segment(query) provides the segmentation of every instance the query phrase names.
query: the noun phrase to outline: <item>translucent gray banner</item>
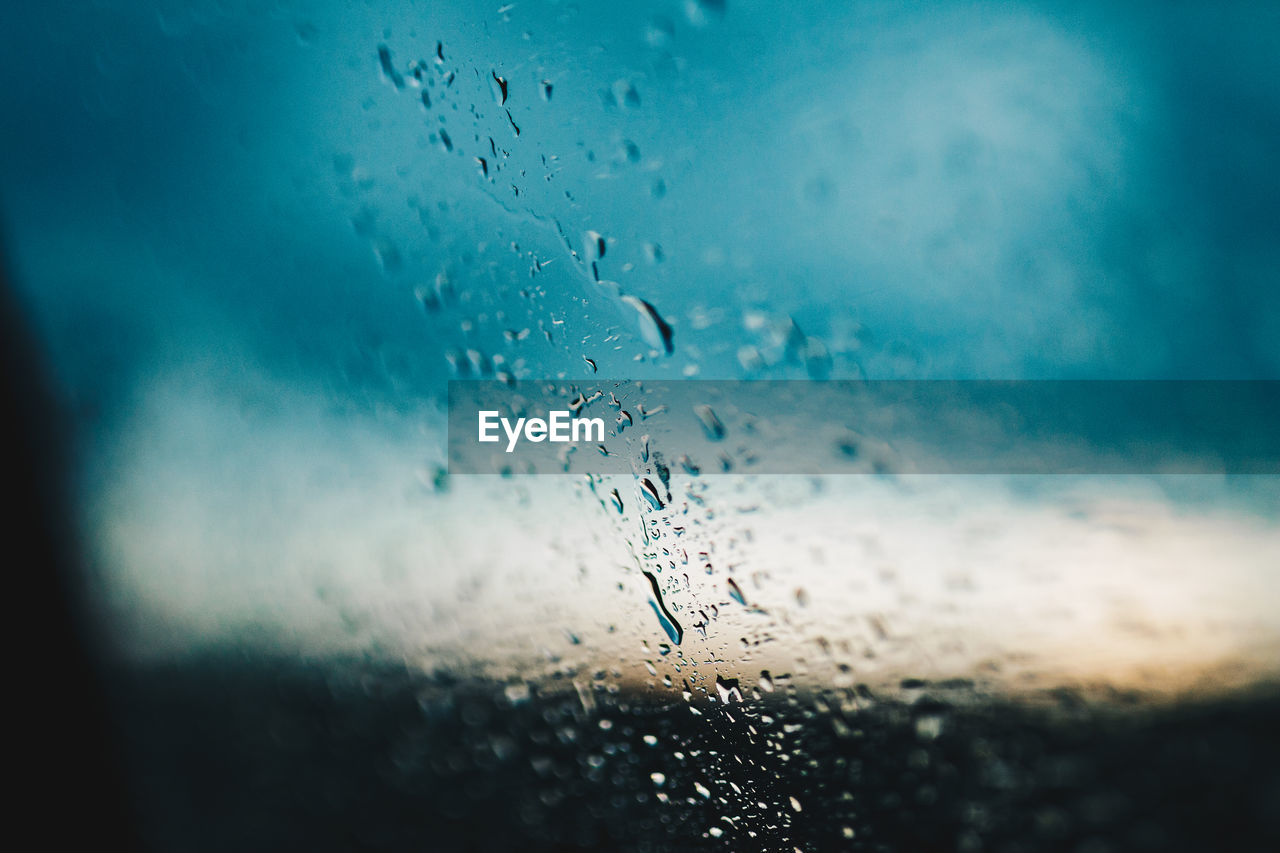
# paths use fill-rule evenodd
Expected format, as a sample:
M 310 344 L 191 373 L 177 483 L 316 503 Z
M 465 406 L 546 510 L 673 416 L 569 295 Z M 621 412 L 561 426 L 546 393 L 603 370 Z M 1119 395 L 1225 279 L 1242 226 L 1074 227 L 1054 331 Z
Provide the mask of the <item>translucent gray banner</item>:
M 449 386 L 448 471 L 453 474 L 660 473 L 682 470 L 690 474 L 1280 474 L 1280 381 L 679 381 L 596 380 L 580 382 L 550 381 L 452 381 Z

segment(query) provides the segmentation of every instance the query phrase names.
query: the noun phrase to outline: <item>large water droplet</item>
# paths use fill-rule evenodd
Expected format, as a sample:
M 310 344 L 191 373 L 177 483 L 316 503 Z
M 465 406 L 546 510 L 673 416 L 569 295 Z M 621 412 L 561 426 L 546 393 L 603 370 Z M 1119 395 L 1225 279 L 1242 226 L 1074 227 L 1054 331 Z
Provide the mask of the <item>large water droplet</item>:
M 727 578 L 727 585 L 729 594 L 733 600 L 746 607 L 746 599 L 740 587 L 733 578 Z
M 739 683 L 737 679 L 729 679 L 717 674 L 715 684 L 720 699 L 723 704 L 729 704 L 735 701 L 739 703 L 743 702 L 743 697 L 739 687 Z
M 393 61 L 390 49 L 385 45 L 379 45 L 378 50 L 378 55 L 381 71 L 384 77 L 398 90 L 403 88 L 405 84 L 403 76 L 394 68 Z
M 647 571 L 643 571 L 645 578 L 649 581 L 654 599 L 649 602 L 664 631 L 675 645 L 679 645 L 683 637 L 683 629 L 667 608 L 661 592 L 660 586 L 656 576 Z
M 724 438 L 726 431 L 724 426 L 712 408 L 707 405 L 694 406 L 694 412 L 701 423 L 705 434 L 710 441 L 718 441 Z
M 491 71 L 490 87 L 496 102 L 499 105 L 504 105 L 508 97 L 508 81 L 503 77 L 497 75 L 496 71 Z
M 634 296 L 622 295 L 621 300 L 635 311 L 639 329 L 642 339 L 652 347 L 656 349 L 660 349 L 668 355 L 673 352 L 673 330 L 661 316 L 651 303 Z
M 657 510 L 662 509 L 664 504 L 655 485 L 647 477 L 641 481 L 641 493 L 649 504 L 652 509 Z

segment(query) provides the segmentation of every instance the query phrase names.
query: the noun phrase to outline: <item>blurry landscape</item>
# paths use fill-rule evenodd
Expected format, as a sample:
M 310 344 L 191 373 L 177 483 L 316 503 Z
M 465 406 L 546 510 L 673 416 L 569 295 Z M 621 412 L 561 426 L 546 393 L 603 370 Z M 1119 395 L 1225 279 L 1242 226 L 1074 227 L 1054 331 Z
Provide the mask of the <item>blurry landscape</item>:
M 749 473 L 769 438 L 720 422 L 728 474 L 678 463 L 690 448 L 655 443 L 647 475 L 492 477 L 450 475 L 446 456 L 447 380 L 586 383 L 599 379 L 1280 379 L 1280 175 L 1270 164 L 1280 130 L 1280 9 L 1260 4 L 951 3 L 565 2 L 158 2 L 45 3 L 1 9 L 0 225 L 20 334 L 9 336 L 22 429 L 59 454 L 29 457 L 33 521 L 10 520 L 70 573 L 64 595 L 85 611 L 67 646 L 92 653 L 84 707 L 121 767 L 122 818 L 149 849 L 467 849 L 1266 850 L 1280 846 L 1280 742 L 1274 729 L 1280 638 L 1280 479 L 1272 475 L 794 476 Z

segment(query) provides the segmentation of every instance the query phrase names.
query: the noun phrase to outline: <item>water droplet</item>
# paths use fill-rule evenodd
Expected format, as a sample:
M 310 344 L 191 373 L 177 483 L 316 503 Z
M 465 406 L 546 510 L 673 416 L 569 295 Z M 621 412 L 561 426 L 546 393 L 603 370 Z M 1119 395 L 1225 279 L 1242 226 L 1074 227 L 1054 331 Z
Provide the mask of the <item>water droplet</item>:
M 630 108 L 638 108 L 640 105 L 640 97 L 638 92 L 630 81 L 623 79 L 615 82 L 610 90 L 615 103 Z
M 623 512 L 624 508 L 623 502 L 616 488 L 610 491 L 610 497 L 615 508 L 620 515 Z
M 793 810 L 798 813 L 802 812 L 802 807 L 799 801 L 793 796 L 789 797 L 790 804 Z
M 594 374 L 597 372 L 597 365 L 595 361 L 590 358 L 583 356 L 584 360 L 590 369 L 591 373 Z
M 655 614 L 658 618 L 661 626 L 673 644 L 679 645 L 683 637 L 683 630 L 679 623 L 668 610 L 665 604 L 658 581 L 656 576 L 647 571 L 641 570 L 650 584 L 653 596 L 649 603 Z
M 725 435 L 725 427 L 711 407 L 706 405 L 694 406 L 694 412 L 703 426 L 704 433 L 710 441 L 721 441 Z
M 815 338 L 808 338 L 805 343 L 803 351 L 803 359 L 807 373 L 812 379 L 824 379 L 829 376 L 832 368 L 832 358 L 826 346 L 819 340 Z
M 662 509 L 664 504 L 655 485 L 647 477 L 641 481 L 641 493 L 653 510 L 658 510 Z
M 695 781 L 694 786 L 696 792 L 705 799 L 710 799 L 711 793 L 709 789 L 700 782 Z
M 645 40 L 652 48 L 663 48 L 669 45 L 675 34 L 675 28 L 671 21 L 662 17 L 654 17 L 647 25 L 645 31 Z
M 589 230 L 584 234 L 583 243 L 583 257 L 586 263 L 590 264 L 604 257 L 607 250 L 607 244 L 605 238 L 599 233 L 593 230 Z
M 743 702 L 743 697 L 739 687 L 739 683 L 737 679 L 730 679 L 717 675 L 715 682 L 716 688 L 722 704 L 729 704 L 735 701 L 739 703 Z
M 686 16 L 692 25 L 698 27 L 706 26 L 713 17 L 719 18 L 724 16 L 727 6 L 727 0 L 686 0 L 685 5 Z
M 747 603 L 745 597 L 741 589 L 734 579 L 730 577 L 727 581 L 728 592 L 732 599 L 745 607 Z
M 504 105 L 508 97 L 508 81 L 503 77 L 497 75 L 496 71 L 491 71 L 491 90 L 498 105 Z
M 525 682 L 520 682 L 507 685 L 504 689 L 504 695 L 507 701 L 513 705 L 520 704 L 529 700 L 531 693 L 529 685 Z
M 387 238 L 377 238 L 373 244 L 373 250 L 384 272 L 391 274 L 399 272 L 403 267 L 403 259 L 397 246 Z
M 656 747 L 658 743 L 658 739 L 653 735 L 647 734 L 643 736 L 643 740 L 645 744 L 651 747 Z
M 642 299 L 629 295 L 625 295 L 620 298 L 636 312 L 640 333 L 643 340 L 655 349 L 660 349 L 669 355 L 673 352 L 673 330 L 660 315 L 653 305 Z
M 397 90 L 403 89 L 404 85 L 404 81 L 403 77 L 394 67 L 390 49 L 385 44 L 378 47 L 378 56 L 381 70 L 383 75 L 393 86 Z
M 767 693 L 772 693 L 775 688 L 772 678 L 767 670 L 760 672 L 759 682 L 758 682 L 760 689 Z
M 545 101 L 549 102 L 551 99 L 553 91 L 553 84 L 546 80 L 541 80 L 541 86 L 542 96 Z
M 918 717 L 915 722 L 915 731 L 918 741 L 932 741 L 937 739 L 942 733 L 944 721 L 942 716 L 935 714 L 929 714 Z
M 665 785 L 666 779 L 665 775 L 660 772 L 654 772 L 650 774 L 651 780 L 655 786 L 661 787 L 661 786 Z

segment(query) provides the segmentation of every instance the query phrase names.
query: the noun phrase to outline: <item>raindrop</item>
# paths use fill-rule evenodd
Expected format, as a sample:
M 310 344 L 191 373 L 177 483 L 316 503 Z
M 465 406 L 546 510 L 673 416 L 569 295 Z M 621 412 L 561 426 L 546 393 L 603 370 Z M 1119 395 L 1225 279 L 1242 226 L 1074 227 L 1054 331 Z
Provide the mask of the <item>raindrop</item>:
M 720 700 L 724 704 L 729 704 L 734 701 L 740 703 L 744 700 L 739 687 L 739 683 L 737 679 L 727 679 L 717 674 L 715 684 Z
M 390 49 L 385 45 L 379 45 L 378 50 L 378 57 L 382 73 L 387 80 L 398 90 L 403 89 L 404 85 L 404 81 L 403 77 L 394 67 Z
M 597 365 L 595 361 L 588 357 L 583 356 L 585 362 L 590 369 L 591 373 L 593 374 L 597 372 Z
M 654 599 L 649 602 L 664 631 L 675 645 L 679 645 L 683 637 L 683 630 L 679 623 L 667 609 L 656 576 L 646 571 L 641 570 L 651 586 Z
M 668 355 L 673 353 L 673 332 L 671 328 L 652 305 L 646 301 L 630 295 L 624 295 L 621 300 L 636 312 L 640 332 L 643 340 L 655 349 L 661 349 Z
M 767 670 L 763 670 L 760 674 L 759 682 L 758 682 L 760 689 L 767 693 L 771 693 L 775 690 L 772 678 Z
M 612 93 L 615 102 L 629 108 L 638 108 L 640 105 L 640 96 L 632 83 L 626 80 L 618 80 L 613 84 Z
M 553 84 L 546 80 L 541 80 L 541 88 L 543 100 L 548 102 L 551 100 L 553 89 Z
M 694 412 L 700 421 L 709 441 L 721 441 L 725 435 L 725 427 L 710 406 L 704 405 L 694 406 Z
M 647 477 L 641 481 L 641 492 L 653 510 L 660 510 L 664 505 L 656 487 Z
M 613 504 L 619 515 L 624 511 L 623 502 L 616 488 L 610 491 L 610 495 Z
M 741 589 L 734 579 L 730 577 L 727 581 L 728 592 L 732 599 L 745 607 L 747 603 L 745 597 Z
M 691 24 L 698 27 L 706 26 L 710 21 L 711 17 L 723 17 L 727 7 L 727 0 L 686 0 L 685 5 L 686 16 Z
M 802 807 L 799 801 L 792 795 L 789 799 L 791 807 L 795 812 L 799 813 L 802 811 Z
M 808 338 L 805 343 L 803 351 L 803 359 L 807 373 L 813 379 L 824 379 L 828 377 L 832 368 L 832 358 L 826 346 L 819 340 L 815 338 Z
M 915 722 L 915 731 L 918 741 L 934 741 L 941 735 L 944 722 L 942 716 L 935 714 L 928 714 L 917 718 Z
M 508 97 L 508 81 L 503 77 L 496 74 L 496 71 L 491 71 L 491 90 L 498 105 L 504 105 Z
M 665 775 L 660 772 L 652 772 L 650 777 L 654 785 L 660 787 L 665 785 L 666 779 Z
M 648 24 L 645 30 L 645 39 L 652 48 L 663 48 L 669 45 L 675 34 L 674 24 L 670 20 L 661 17 L 655 17 Z

